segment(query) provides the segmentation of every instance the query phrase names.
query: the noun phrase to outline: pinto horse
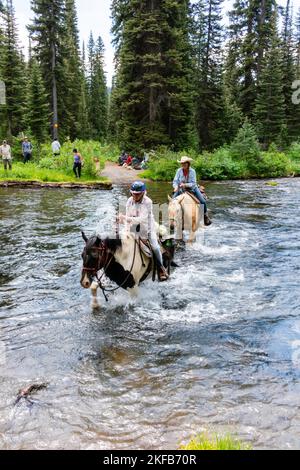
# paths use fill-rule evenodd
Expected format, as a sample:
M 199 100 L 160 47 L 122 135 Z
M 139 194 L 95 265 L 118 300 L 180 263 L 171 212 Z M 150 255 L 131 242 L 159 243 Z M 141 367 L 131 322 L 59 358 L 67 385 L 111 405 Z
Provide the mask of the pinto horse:
M 82 254 L 83 264 L 81 282 L 81 286 L 86 289 L 91 289 L 93 302 L 92 303 L 93 309 L 99 306 L 97 298 L 97 289 L 101 289 L 106 299 L 109 292 L 113 292 L 121 288 L 128 291 L 131 297 L 135 297 L 138 293 L 138 286 L 152 275 L 154 281 L 155 273 L 155 263 L 152 256 L 146 255 L 139 242 L 136 238 L 134 234 L 123 234 L 121 239 L 111 239 L 107 238 L 103 240 L 97 236 L 88 239 L 82 231 L 82 237 L 86 244 Z M 166 241 L 162 248 L 164 264 L 169 270 L 173 260 L 175 247 L 172 239 Z M 117 287 L 113 289 L 109 289 L 105 288 L 102 281 L 105 276 L 115 283 Z M 98 276 L 102 270 L 101 277 Z

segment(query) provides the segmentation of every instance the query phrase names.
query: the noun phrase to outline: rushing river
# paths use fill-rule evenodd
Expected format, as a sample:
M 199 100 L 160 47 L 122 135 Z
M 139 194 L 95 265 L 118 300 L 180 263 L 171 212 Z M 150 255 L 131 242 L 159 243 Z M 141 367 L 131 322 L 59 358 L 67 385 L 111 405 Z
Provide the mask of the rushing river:
M 0 448 L 9 449 L 172 449 L 187 441 L 194 434 L 203 431 L 235 434 L 255 448 L 300 449 L 300 179 L 280 180 L 277 187 L 267 186 L 264 181 L 214 183 L 207 186 L 214 224 L 200 236 L 195 246 L 177 254 L 178 267 L 168 284 L 145 283 L 136 302 L 130 301 L 126 293 L 118 292 L 99 312 L 91 313 L 89 292 L 80 287 L 81 252 L 83 247 L 80 229 L 92 233 L 97 224 L 113 217 L 116 197 L 126 193 L 125 188 L 117 188 L 112 192 L 87 192 L 42 190 L 0 189 L 0 434 Z M 48 387 L 34 395 L 31 406 L 24 400 L 14 405 L 19 389 L 35 383 L 47 383 Z M 164 201 L 168 189 L 167 185 L 151 185 L 150 194 L 155 201 Z

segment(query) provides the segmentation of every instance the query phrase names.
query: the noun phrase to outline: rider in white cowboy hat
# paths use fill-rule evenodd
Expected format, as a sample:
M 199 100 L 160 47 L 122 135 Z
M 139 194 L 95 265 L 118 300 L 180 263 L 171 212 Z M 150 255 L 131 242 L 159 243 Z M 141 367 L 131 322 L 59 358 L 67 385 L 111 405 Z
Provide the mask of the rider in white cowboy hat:
M 133 229 L 137 232 L 138 236 L 143 239 L 149 240 L 158 265 L 159 279 L 161 282 L 166 281 L 169 277 L 163 265 L 163 260 L 161 250 L 158 241 L 154 216 L 153 213 L 153 202 L 146 194 L 146 186 L 143 182 L 137 181 L 131 185 L 131 197 L 128 201 L 126 207 L 126 216 L 120 215 L 119 219 L 121 223 L 126 223 L 128 228 L 132 230 Z
M 191 163 L 193 159 L 187 156 L 183 156 L 180 161 L 177 162 L 181 164 L 181 168 L 177 172 L 173 182 L 174 198 L 181 194 L 187 190 L 193 193 L 204 207 L 204 222 L 207 227 L 212 224 L 211 220 L 209 219 L 207 205 L 205 197 L 202 194 L 198 186 L 197 182 L 197 178 L 196 171 L 191 167 Z

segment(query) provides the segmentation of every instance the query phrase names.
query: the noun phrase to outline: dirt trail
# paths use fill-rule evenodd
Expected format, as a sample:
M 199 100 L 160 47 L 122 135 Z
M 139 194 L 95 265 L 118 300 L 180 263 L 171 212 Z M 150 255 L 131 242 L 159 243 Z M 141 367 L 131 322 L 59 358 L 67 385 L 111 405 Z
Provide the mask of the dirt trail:
M 117 164 L 110 162 L 106 162 L 105 169 L 101 172 L 101 176 L 106 177 L 114 184 L 128 184 L 132 183 L 140 178 L 139 174 L 143 173 L 143 170 L 135 170 L 121 167 Z

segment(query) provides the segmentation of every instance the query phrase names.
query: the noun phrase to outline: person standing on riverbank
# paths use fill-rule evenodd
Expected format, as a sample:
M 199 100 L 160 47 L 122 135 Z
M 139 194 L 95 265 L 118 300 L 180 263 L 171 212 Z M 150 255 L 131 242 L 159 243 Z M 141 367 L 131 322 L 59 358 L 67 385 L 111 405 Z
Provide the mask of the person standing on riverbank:
M 60 156 L 61 146 L 61 145 L 57 138 L 52 142 L 52 149 L 53 155 L 54 157 L 58 157 Z
M 2 158 L 2 159 L 4 166 L 4 170 L 7 171 L 7 169 L 12 170 L 12 160 L 11 149 L 10 145 L 8 145 L 6 140 L 4 140 L 2 146 L 0 146 L 0 155 Z
M 83 162 L 83 159 L 81 155 L 76 148 L 73 150 L 74 158 L 74 163 L 73 170 L 75 175 L 77 179 L 81 178 L 81 174 Z
M 32 156 L 33 147 L 30 141 L 26 136 L 22 144 L 22 152 L 24 159 L 24 164 L 25 164 L 31 160 Z

